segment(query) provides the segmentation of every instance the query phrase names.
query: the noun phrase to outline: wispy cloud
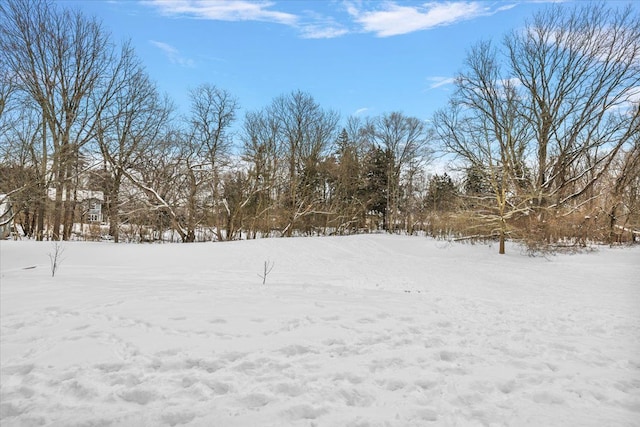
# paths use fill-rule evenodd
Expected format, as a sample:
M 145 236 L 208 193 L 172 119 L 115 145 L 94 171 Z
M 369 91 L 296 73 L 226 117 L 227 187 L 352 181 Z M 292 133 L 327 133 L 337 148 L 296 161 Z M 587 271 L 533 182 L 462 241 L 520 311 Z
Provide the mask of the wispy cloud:
M 426 78 L 429 82 L 429 89 L 434 89 L 452 84 L 455 82 L 455 77 L 450 77 L 435 76 L 431 77 Z
M 361 115 L 369 111 L 369 108 L 365 107 L 357 109 L 354 113 L 354 115 Z
M 143 4 L 156 8 L 161 13 L 168 16 L 181 16 L 190 18 L 223 21 L 259 21 L 279 24 L 288 26 L 297 30 L 301 37 L 312 39 L 333 38 L 342 36 L 350 32 L 345 26 L 330 17 L 323 16 L 312 11 L 306 11 L 303 16 L 277 10 L 275 2 L 267 1 L 229 0 L 143 0 Z
M 232 21 L 260 21 L 273 22 L 288 25 L 295 25 L 298 19 L 296 15 L 271 9 L 274 3 L 266 1 L 228 0 L 215 1 L 205 0 L 146 0 L 142 3 L 155 7 L 162 13 L 168 15 L 182 15 L 195 18 L 215 20 Z
M 418 6 L 410 6 L 400 5 L 394 2 L 384 2 L 379 9 L 371 11 L 363 11 L 353 4 L 348 7 L 348 11 L 354 20 L 361 25 L 364 31 L 374 33 L 380 37 L 386 37 L 404 34 L 434 28 L 439 26 L 450 25 L 458 22 L 492 14 L 499 10 L 491 8 L 491 4 L 477 1 L 452 1 L 450 2 L 428 2 Z M 504 4 L 500 10 L 505 10 Z
M 171 63 L 177 64 L 181 66 L 191 68 L 195 67 L 195 63 L 193 60 L 183 57 L 177 49 L 169 44 L 153 40 L 150 40 L 150 43 L 162 50 L 167 57 Z
M 417 5 L 408 5 L 404 3 L 391 1 L 369 3 L 358 1 L 349 1 L 344 4 L 348 18 L 338 20 L 334 17 L 323 15 L 311 10 L 306 10 L 298 14 L 282 11 L 276 2 L 263 0 L 142 0 L 142 4 L 155 8 L 163 15 L 222 21 L 259 21 L 280 24 L 296 29 L 302 38 L 336 38 L 352 32 L 357 28 L 361 31 L 373 33 L 381 38 L 434 28 L 497 13 L 514 7 L 517 3 L 502 3 L 475 1 L 460 1 L 428 2 Z
M 300 21 L 297 26 L 303 38 L 312 38 L 316 39 L 323 38 L 334 38 L 342 36 L 350 32 L 343 24 L 341 24 L 332 17 L 325 16 L 312 11 L 306 11 L 305 15 L 300 17 Z
M 301 34 L 303 38 L 316 39 L 330 38 L 334 38 L 342 36 L 349 32 L 346 28 L 339 26 L 322 26 L 310 24 L 299 27 Z

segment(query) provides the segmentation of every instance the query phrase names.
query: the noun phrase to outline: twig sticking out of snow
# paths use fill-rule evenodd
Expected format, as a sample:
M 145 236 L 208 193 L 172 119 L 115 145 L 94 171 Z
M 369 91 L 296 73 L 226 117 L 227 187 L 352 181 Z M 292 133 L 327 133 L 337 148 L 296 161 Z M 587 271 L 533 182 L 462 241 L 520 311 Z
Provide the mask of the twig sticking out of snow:
M 266 260 L 265 262 L 264 260 L 264 265 L 263 274 L 258 274 L 259 277 L 263 279 L 263 280 L 262 284 L 265 285 L 266 283 L 266 279 L 268 275 L 272 270 L 275 264 L 275 263 L 268 260 Z
M 49 257 L 51 262 L 51 269 L 52 277 L 54 277 L 57 270 L 59 266 L 63 260 L 61 257 L 64 252 L 64 248 L 56 241 L 53 245 L 53 251 L 49 253 Z

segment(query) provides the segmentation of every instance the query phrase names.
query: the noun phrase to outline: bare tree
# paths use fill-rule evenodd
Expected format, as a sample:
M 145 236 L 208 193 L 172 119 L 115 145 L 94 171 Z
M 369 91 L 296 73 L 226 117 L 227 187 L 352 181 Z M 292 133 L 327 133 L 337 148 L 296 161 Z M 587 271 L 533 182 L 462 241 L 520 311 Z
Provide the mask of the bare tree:
M 44 209 L 42 195 L 45 194 L 51 180 L 46 163 L 43 163 L 47 156 L 42 154 L 40 145 L 41 125 L 40 118 L 29 106 L 23 107 L 13 111 L 13 123 L 5 134 L 0 137 L 0 157 L 2 161 L 0 168 L 0 193 L 11 194 L 12 203 L 16 217 L 16 223 L 20 224 L 27 236 L 35 236 L 38 240 L 42 240 L 44 229 Z
M 16 78 L 16 89 L 28 95 L 38 107 L 42 116 L 42 136 L 44 149 L 48 138 L 52 141 L 53 152 L 51 158 L 56 192 L 53 217 L 53 239 L 69 238 L 73 219 L 73 176 L 82 146 L 94 137 L 97 114 L 109 100 L 114 65 L 119 63 L 116 57 L 108 35 L 96 20 L 87 18 L 79 12 L 59 11 L 47 0 L 9 0 L 0 5 L 0 57 Z M 64 228 L 60 235 L 60 224 Z
M 371 142 L 383 150 L 388 157 L 386 176 L 387 189 L 386 194 L 385 229 L 393 230 L 399 225 L 401 189 L 401 178 L 404 172 L 410 178 L 421 165 L 428 161 L 431 153 L 429 145 L 429 134 L 425 122 L 414 117 L 410 117 L 398 112 L 391 112 L 378 117 L 371 122 L 367 131 Z
M 253 200 L 250 200 L 247 207 L 252 218 L 248 225 L 250 237 L 255 238 L 258 232 L 267 236 L 273 226 L 270 219 L 274 219 L 281 188 L 282 175 L 281 148 L 279 137 L 280 131 L 280 125 L 274 116 L 269 114 L 267 110 L 247 113 L 244 120 L 241 138 L 243 142 L 242 159 L 247 163 L 248 173 L 248 184 L 253 190 Z
M 179 129 L 169 129 L 158 137 L 154 144 L 147 149 L 147 155 L 138 157 L 136 163 L 130 168 L 122 170 L 124 175 L 128 178 L 145 197 L 139 198 L 143 205 L 144 211 L 148 214 L 147 224 L 153 228 L 154 235 L 153 239 L 163 239 L 164 232 L 168 229 L 175 231 L 183 242 L 193 242 L 195 238 L 195 228 L 202 223 L 204 217 L 198 197 L 204 178 L 203 170 L 186 139 Z
M 527 216 L 528 235 L 552 243 L 551 227 L 599 198 L 602 187 L 597 185 L 606 174 L 613 162 L 632 142 L 639 130 L 637 100 L 640 83 L 640 16 L 631 8 L 613 9 L 602 3 L 584 5 L 570 9 L 555 5 L 534 16 L 524 29 L 515 31 L 505 37 L 502 51 L 495 49 L 487 42 L 478 43 L 469 53 L 464 71 L 456 81 L 457 90 L 451 101 L 451 108 L 438 112 L 435 120 L 439 135 L 447 149 L 464 159 L 467 166 L 481 173 L 492 189 L 491 194 L 495 199 L 491 215 L 498 221 L 501 238 L 508 232 L 507 222 L 521 214 Z
M 230 237 L 224 234 L 222 223 L 228 221 L 229 210 L 220 198 L 219 179 L 221 168 L 228 166 L 232 142 L 231 127 L 235 121 L 238 108 L 238 101 L 227 91 L 210 84 L 204 84 L 190 91 L 191 107 L 191 113 L 188 119 L 188 137 L 202 166 L 209 171 L 208 182 L 216 233 L 220 241 Z
M 604 3 L 581 5 L 571 9 L 556 5 L 536 14 L 523 30 L 513 31 L 505 40 L 508 68 L 513 78 L 517 80 L 529 124 L 534 131 L 535 175 L 534 183 L 538 206 L 559 209 L 577 206 L 607 169 L 620 150 L 638 130 L 638 109 L 632 110 L 633 100 L 638 98 L 640 83 L 640 14 L 630 6 L 620 9 L 612 8 Z M 577 164 L 582 165 L 577 170 L 571 167 Z
M 2 138 L 4 132 L 10 128 L 9 113 L 14 104 L 11 99 L 16 90 L 15 81 L 12 70 L 9 68 L 7 63 L 1 55 L 0 57 L 0 138 Z
M 311 95 L 300 91 L 295 91 L 290 94 L 277 97 L 268 108 L 267 113 L 277 125 L 278 133 L 278 146 L 282 147 L 282 152 L 287 170 L 287 191 L 286 204 L 288 212 L 288 220 L 283 230 L 283 234 L 291 235 L 299 219 L 309 215 L 322 214 L 316 210 L 318 190 L 324 184 L 317 179 L 318 166 L 330 145 L 334 140 L 339 117 L 336 112 L 323 109 L 316 102 Z
M 505 254 L 505 239 L 508 232 L 508 220 L 528 208 L 526 195 L 522 192 L 527 178 L 525 165 L 526 149 L 529 141 L 528 126 L 521 113 L 521 103 L 514 82 L 501 73 L 496 51 L 489 42 L 481 42 L 472 48 L 467 58 L 465 71 L 456 78 L 456 92 L 451 100 L 449 108 L 437 112 L 434 119 L 435 128 L 446 150 L 458 156 L 468 166 L 479 174 L 480 179 L 488 183 L 490 193 L 474 194 L 479 209 L 477 214 L 490 223 L 499 237 L 499 254 Z
M 622 153 L 612 167 L 612 181 L 606 188 L 608 203 L 608 237 L 611 244 L 622 238 L 626 231 L 630 231 L 632 242 L 637 239 L 636 235 L 640 230 L 640 131 L 635 133 L 633 145 Z
M 120 193 L 125 172 L 138 162 L 138 157 L 148 155 L 147 151 L 152 144 L 156 143 L 161 132 L 168 122 L 173 108 L 169 100 L 160 96 L 157 89 L 140 65 L 130 47 L 126 44 L 121 55 L 122 65 L 116 78 L 120 80 L 112 100 L 100 114 L 96 136 L 109 178 L 105 179 L 104 188 L 107 199 L 106 209 L 109 220 L 110 232 L 117 244 L 119 240 L 120 219 L 122 212 Z

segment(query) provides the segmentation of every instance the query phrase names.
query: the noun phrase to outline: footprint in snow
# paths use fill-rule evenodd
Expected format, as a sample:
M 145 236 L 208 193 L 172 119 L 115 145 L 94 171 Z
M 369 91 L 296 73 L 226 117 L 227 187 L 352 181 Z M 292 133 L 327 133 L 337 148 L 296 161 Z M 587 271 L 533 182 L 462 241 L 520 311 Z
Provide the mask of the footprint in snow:
M 327 408 L 323 407 L 316 408 L 310 405 L 306 404 L 300 404 L 292 407 L 284 411 L 283 410 L 283 415 L 289 419 L 293 421 L 297 420 L 306 419 L 310 420 L 318 418 L 330 411 Z
M 209 373 L 215 372 L 223 367 L 216 361 L 207 360 L 199 359 L 185 359 L 185 365 L 186 369 L 198 369 L 203 370 Z
M 382 380 L 376 381 L 377 384 L 387 390 L 392 391 L 396 391 L 405 388 L 407 384 L 404 381 L 396 379 L 389 379 L 387 380 Z
M 353 388 L 349 389 L 342 389 L 337 392 L 338 396 L 343 399 L 345 404 L 350 407 L 368 407 L 372 405 L 375 400 L 373 396 L 363 391 Z
M 459 356 L 459 354 L 455 352 L 446 350 L 443 350 L 436 353 L 436 360 L 451 362 L 455 361 Z
M 248 355 L 248 353 L 238 352 L 228 352 L 226 353 L 225 353 L 220 356 L 220 360 L 231 362 L 234 362 Z
M 503 383 L 499 385 L 498 384 L 498 389 L 503 393 L 505 394 L 509 394 L 513 392 L 516 388 L 516 383 L 513 379 Z
M 135 387 L 142 384 L 142 379 L 134 374 L 128 374 L 124 375 L 120 375 L 110 376 L 111 379 L 109 384 L 112 386 L 121 385 L 130 388 Z
M 111 373 L 120 371 L 125 365 L 122 363 L 101 363 L 103 364 L 98 364 L 94 366 L 97 369 L 103 372 L 104 373 Z
M 25 376 L 32 372 L 35 366 L 34 364 L 24 364 L 22 365 L 12 365 L 4 367 L 2 369 L 3 374 L 10 375 L 20 375 Z
M 250 409 L 263 407 L 275 400 L 273 397 L 260 393 L 253 393 L 243 397 L 239 399 L 239 403 L 245 407 Z
M 180 412 L 169 412 L 162 415 L 161 418 L 162 421 L 170 426 L 175 426 L 189 423 L 195 419 L 196 414 L 188 411 L 182 411 Z
M 9 418 L 16 417 L 22 414 L 26 410 L 23 408 L 21 408 L 9 402 L 2 402 L 0 405 L 0 419 L 5 420 Z
M 399 358 L 391 358 L 387 359 L 382 359 L 374 360 L 369 364 L 369 368 L 370 372 L 375 372 L 393 368 L 402 368 L 406 366 L 404 360 Z
M 334 375 L 333 380 L 333 381 L 337 382 L 338 381 L 347 381 L 352 384 L 355 385 L 360 384 L 364 382 L 364 378 L 349 372 L 345 372 Z
M 301 395 L 304 393 L 304 389 L 300 385 L 296 384 L 288 383 L 280 383 L 275 386 L 274 392 L 285 395 L 291 397 L 296 397 Z
M 303 355 L 309 353 L 318 353 L 315 350 L 308 347 L 295 344 L 297 345 L 291 345 L 283 348 L 278 351 L 288 357 Z
M 203 383 L 217 395 L 224 395 L 229 393 L 233 391 L 233 387 L 229 384 L 214 380 L 204 380 Z
M 421 409 L 416 412 L 416 418 L 420 420 L 426 421 L 430 421 L 434 422 L 438 420 L 438 412 L 430 409 Z
M 133 403 L 136 403 L 140 405 L 145 405 L 151 402 L 156 400 L 158 397 L 156 393 L 150 390 L 142 389 L 133 389 L 131 390 L 126 390 L 120 393 L 119 395 L 122 400 Z
M 92 399 L 98 396 L 97 391 L 89 387 L 82 384 L 76 380 L 71 381 L 71 382 L 64 384 L 62 390 L 64 394 L 72 396 L 82 400 L 87 400 Z
M 431 380 L 429 380 L 421 379 L 414 382 L 414 384 L 423 390 L 429 390 L 434 388 L 438 386 L 439 382 Z
M 531 398 L 535 403 L 550 404 L 556 404 L 561 405 L 565 403 L 565 400 L 561 397 L 557 395 L 547 392 L 540 392 L 532 395 Z

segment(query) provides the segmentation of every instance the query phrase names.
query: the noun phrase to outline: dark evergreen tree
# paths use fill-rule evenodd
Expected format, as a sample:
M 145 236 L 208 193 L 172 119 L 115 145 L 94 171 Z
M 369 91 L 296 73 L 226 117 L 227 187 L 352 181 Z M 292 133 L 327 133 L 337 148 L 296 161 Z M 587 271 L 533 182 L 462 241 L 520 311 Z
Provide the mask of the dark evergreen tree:
M 471 166 L 466 169 L 466 175 L 464 179 L 464 191 L 467 196 L 480 196 L 488 194 L 491 194 L 492 190 L 490 182 L 487 178 L 485 171 L 479 166 Z
M 367 211 L 375 213 L 380 215 L 386 219 L 388 179 L 388 172 L 390 165 L 393 160 L 390 152 L 374 145 L 366 155 L 365 164 L 365 186 L 364 191 L 366 195 L 366 201 Z M 383 223 L 383 228 L 388 230 L 388 225 L 385 220 Z
M 432 210 L 441 211 L 450 210 L 454 208 L 458 197 L 458 191 L 456 185 L 448 174 L 444 173 L 443 175 L 436 174 L 432 176 L 429 182 L 428 197 L 427 203 Z

